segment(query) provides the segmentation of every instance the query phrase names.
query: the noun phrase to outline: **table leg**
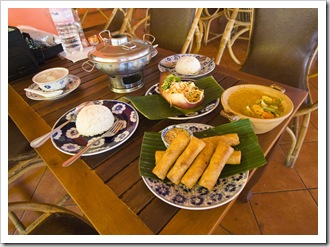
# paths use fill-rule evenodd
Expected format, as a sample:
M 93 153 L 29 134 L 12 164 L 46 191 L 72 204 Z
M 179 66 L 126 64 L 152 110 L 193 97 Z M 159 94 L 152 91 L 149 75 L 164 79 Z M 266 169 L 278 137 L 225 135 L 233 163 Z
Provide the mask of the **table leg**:
M 251 191 L 254 186 L 255 186 L 262 176 L 266 170 L 266 169 L 269 165 L 269 162 L 266 163 L 266 164 L 258 168 L 257 169 L 252 176 L 240 194 L 238 198 L 238 200 L 244 203 L 249 202 L 252 197 L 252 193 Z M 267 161 L 271 160 L 272 155 L 274 152 L 275 146 L 276 146 L 278 141 L 276 141 L 276 142 L 267 155 L 266 158 Z

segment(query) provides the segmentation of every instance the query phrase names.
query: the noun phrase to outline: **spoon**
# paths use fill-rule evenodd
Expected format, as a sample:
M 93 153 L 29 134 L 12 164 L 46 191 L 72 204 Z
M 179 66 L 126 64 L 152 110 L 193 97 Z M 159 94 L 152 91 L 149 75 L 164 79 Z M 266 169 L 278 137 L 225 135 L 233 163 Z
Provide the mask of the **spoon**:
M 63 90 L 59 90 L 51 91 L 48 92 L 36 90 L 28 88 L 23 89 L 28 92 L 34 93 L 41 96 L 46 97 L 54 97 L 59 95 L 63 93 Z
M 93 102 L 84 102 L 75 108 L 75 109 L 68 120 L 56 128 L 45 134 L 31 141 L 30 146 L 34 148 L 40 147 L 43 144 L 57 131 L 59 130 L 69 123 L 76 119 L 76 117 L 80 110 L 84 107 L 90 104 L 93 104 Z

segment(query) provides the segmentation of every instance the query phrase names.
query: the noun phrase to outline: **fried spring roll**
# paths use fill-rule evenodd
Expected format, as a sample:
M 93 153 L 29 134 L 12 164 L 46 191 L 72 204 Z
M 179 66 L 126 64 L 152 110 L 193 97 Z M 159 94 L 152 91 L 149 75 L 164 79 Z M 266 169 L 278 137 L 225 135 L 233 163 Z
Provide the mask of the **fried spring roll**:
M 190 141 L 188 145 L 181 155 L 179 157 L 167 175 L 168 178 L 175 184 L 179 184 L 181 180 L 182 177 L 189 167 L 190 167 L 194 160 L 206 145 L 203 141 L 196 137 L 192 136 Z
M 241 162 L 241 151 L 235 150 L 229 158 L 226 163 L 226 164 L 231 165 L 239 165 Z
M 220 174 L 228 159 L 233 152 L 234 150 L 232 147 L 225 143 L 221 142 L 219 142 L 214 153 L 211 158 L 210 162 L 208 166 L 205 170 L 200 179 L 198 183 L 202 186 L 210 190 L 212 190 L 215 185 Z
M 239 165 L 241 162 L 241 151 L 237 150 L 234 150 L 234 151 L 227 161 L 226 164 L 231 165 Z M 157 151 L 156 151 L 155 155 L 156 165 L 158 162 L 161 158 L 165 151 L 159 151 L 161 150 Z M 206 142 L 206 146 L 205 147 L 199 155 L 199 157 L 202 153 L 207 151 L 205 150 L 208 145 L 207 144 L 209 143 L 209 145 L 212 144 L 215 150 L 215 147 L 211 142 Z M 194 164 L 196 161 L 198 157 L 196 159 L 188 170 L 187 173 L 189 172 L 190 174 L 192 173 L 188 171 L 192 169 L 193 169 Z M 184 177 L 185 177 L 185 174 L 184 176 L 182 179 L 182 181 Z M 201 176 L 201 175 L 202 174 L 198 175 Z M 203 170 L 204 171 L 205 167 Z M 188 185 L 187 187 L 189 187 Z M 197 180 L 196 181 L 197 183 Z
M 163 180 L 165 178 L 168 171 L 173 165 L 177 159 L 187 146 L 190 140 L 190 138 L 184 134 L 179 134 L 173 141 L 170 145 L 166 150 L 162 157 L 153 169 L 152 172 L 158 177 Z
M 166 151 L 157 150 L 155 153 L 155 164 L 157 164 L 165 152 Z
M 209 141 L 216 145 L 219 143 L 217 142 L 224 142 L 231 146 L 235 146 L 239 144 L 240 143 L 238 134 L 236 133 L 229 133 L 231 134 L 227 134 L 215 136 L 202 138 L 203 141 Z
M 214 145 L 210 142 L 206 142 L 206 145 L 202 151 L 201 151 L 192 164 L 184 175 L 181 180 L 181 183 L 188 187 L 188 188 L 192 188 L 197 182 L 200 177 L 201 176 L 208 165 L 211 158 L 215 150 L 216 146 Z

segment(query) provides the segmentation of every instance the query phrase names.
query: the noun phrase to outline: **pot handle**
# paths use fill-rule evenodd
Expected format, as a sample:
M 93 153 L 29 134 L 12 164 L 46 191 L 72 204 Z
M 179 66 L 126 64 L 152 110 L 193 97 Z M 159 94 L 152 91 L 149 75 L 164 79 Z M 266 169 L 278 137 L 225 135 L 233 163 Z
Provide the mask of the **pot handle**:
M 220 115 L 228 119 L 230 122 L 237 121 L 240 119 L 237 115 L 235 115 L 232 113 L 230 113 L 224 110 L 222 110 L 221 112 L 220 110 Z
M 276 84 L 273 84 L 269 86 L 274 89 L 279 91 L 284 94 L 286 91 L 286 89 Z
M 153 35 L 149 34 L 144 34 L 143 37 L 143 41 L 145 41 L 150 44 L 152 45 L 155 40 L 155 37 Z M 146 37 L 149 37 L 147 36 L 151 37 L 151 40 L 147 40 Z
M 100 32 L 99 35 L 100 39 L 104 42 L 112 40 L 111 39 L 111 35 L 109 30 L 104 30 Z M 108 35 L 108 37 L 102 37 L 103 32 L 104 33 L 107 33 Z
M 91 72 L 94 68 L 95 66 L 96 65 L 88 60 L 86 61 L 82 64 L 82 68 L 87 72 Z M 92 68 L 91 69 L 85 68 L 86 65 L 88 65 Z

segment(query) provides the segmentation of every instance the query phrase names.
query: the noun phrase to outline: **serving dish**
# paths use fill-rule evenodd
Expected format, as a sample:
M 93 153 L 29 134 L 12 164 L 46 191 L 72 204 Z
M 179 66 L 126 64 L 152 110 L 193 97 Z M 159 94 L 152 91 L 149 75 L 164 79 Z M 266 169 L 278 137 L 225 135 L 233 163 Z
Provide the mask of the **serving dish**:
M 220 101 L 219 99 L 221 95 L 224 90 L 212 76 L 208 76 L 196 80 L 195 85 L 203 89 L 204 89 L 204 99 L 201 105 L 194 108 L 188 109 L 184 109 L 175 107 L 170 105 L 159 93 L 157 88 L 158 84 L 153 85 L 146 93 L 145 96 L 125 96 L 124 98 L 130 101 L 139 112 L 149 119 L 154 120 L 164 119 L 168 118 L 180 120 L 197 118 L 208 114 L 214 110 L 218 105 Z
M 115 118 L 125 122 L 125 126 L 114 136 L 100 139 L 90 148 L 82 156 L 88 156 L 102 153 L 108 151 L 117 147 L 127 141 L 130 136 L 135 132 L 138 126 L 139 120 L 138 114 L 134 108 L 128 104 L 120 101 L 112 100 L 100 100 L 92 102 L 95 104 L 101 104 L 109 108 L 113 114 Z M 90 137 L 82 136 L 77 131 L 75 122 L 73 121 L 68 124 L 60 130 L 54 133 L 51 139 L 54 146 L 60 151 L 67 154 L 72 155 L 76 154 L 76 153 L 87 145 L 89 141 L 101 135 L 98 135 Z M 54 129 L 62 123 L 71 118 L 75 108 L 73 108 L 61 116 L 54 125 L 53 128 Z
M 145 132 L 142 143 L 139 164 L 139 170 L 140 174 L 147 186 L 157 197 L 174 206 L 189 209 L 207 209 L 220 206 L 227 203 L 238 195 L 245 185 L 249 170 L 262 166 L 266 163 L 265 159 L 249 119 L 245 119 L 234 122 L 213 127 L 213 126 L 196 123 L 186 123 L 182 125 L 188 128 L 193 132 L 195 136 L 200 138 L 210 136 L 232 133 L 238 133 L 241 143 L 233 148 L 242 151 L 241 165 L 226 165 L 222 171 L 215 187 L 211 192 L 196 185 L 191 190 L 181 184 L 177 185 L 172 183 L 167 179 L 161 180 L 151 172 L 155 164 L 155 151 L 160 150 L 165 150 L 166 148 L 161 138 L 161 134 L 157 132 Z M 204 200 L 209 201 L 204 205 L 194 205 L 198 203 L 191 198 L 199 199 L 204 193 L 206 193 Z M 221 198 L 224 192 L 230 188 L 234 191 L 228 196 L 228 200 Z M 211 197 L 220 196 L 211 203 L 207 197 L 213 193 Z M 227 182 L 232 185 L 228 187 L 220 184 Z M 185 198 L 184 203 L 177 198 Z M 173 191 L 180 191 L 177 196 Z
M 280 91 L 271 87 L 259 85 L 251 84 L 244 84 L 231 87 L 224 91 L 224 92 L 221 96 L 221 102 L 223 106 L 225 112 L 232 114 L 238 117 L 235 119 L 244 119 L 248 118 L 251 122 L 253 127 L 256 134 L 262 134 L 268 132 L 276 127 L 289 117 L 293 110 L 293 104 L 290 98 L 286 95 Z M 274 99 L 280 100 L 283 108 L 283 111 L 281 115 L 277 117 L 268 119 L 264 118 L 259 118 L 248 116 L 242 113 L 240 108 L 239 110 L 234 102 L 236 98 L 240 100 L 240 103 L 248 105 L 255 102 L 254 96 L 258 94 L 259 95 L 268 96 Z
M 81 81 L 79 77 L 75 75 L 69 74 L 68 77 L 68 82 L 63 90 L 63 93 L 59 95 L 52 97 L 44 97 L 40 95 L 34 93 L 28 92 L 26 92 L 26 96 L 30 99 L 35 100 L 55 100 L 64 97 L 72 92 L 80 86 Z M 44 91 L 35 83 L 33 83 L 27 88 L 39 91 Z
M 168 119 L 179 120 L 184 120 L 197 118 L 208 114 L 215 110 L 217 106 L 218 106 L 220 102 L 220 98 L 218 98 L 216 99 L 211 101 L 207 104 L 202 109 L 195 111 L 190 112 L 185 114 L 180 114 L 176 116 L 168 117 Z M 159 90 L 158 83 L 149 88 L 145 94 L 146 95 L 158 95 L 160 94 Z
M 179 76 L 182 78 L 199 78 L 207 75 L 212 72 L 215 68 L 215 64 L 213 60 L 210 58 L 203 55 L 195 54 L 177 54 L 166 57 L 160 61 L 158 65 L 158 69 L 162 72 L 164 72 L 168 71 L 175 75 Z M 170 64 L 171 65 L 176 63 L 180 58 L 186 56 L 191 56 L 196 58 L 196 59 L 200 60 L 201 65 L 201 69 L 197 74 L 193 75 L 183 75 L 176 72 L 175 67 L 171 66 L 172 67 L 167 66 Z

